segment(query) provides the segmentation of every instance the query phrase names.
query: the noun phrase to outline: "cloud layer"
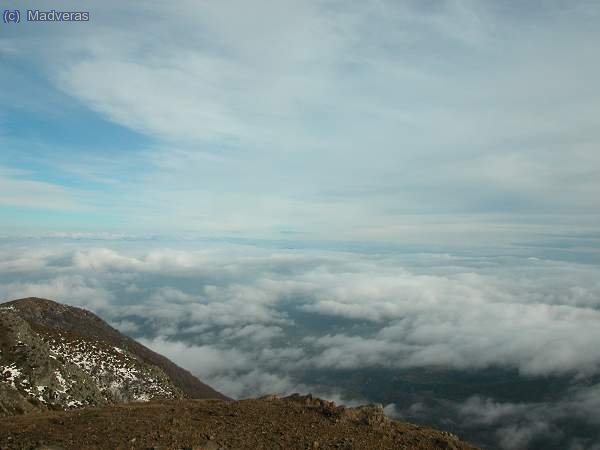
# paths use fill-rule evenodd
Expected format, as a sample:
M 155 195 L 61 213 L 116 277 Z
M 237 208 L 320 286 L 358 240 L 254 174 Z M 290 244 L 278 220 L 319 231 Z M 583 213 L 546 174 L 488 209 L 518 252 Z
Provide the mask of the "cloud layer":
M 6 298 L 39 295 L 77 303 L 107 312 L 112 317 L 137 318 L 155 325 L 154 334 L 167 339 L 180 334 L 195 335 L 200 341 L 262 343 L 280 340 L 294 328 L 303 329 L 310 317 L 319 317 L 342 325 L 321 330 L 318 334 L 304 336 L 294 344 L 304 355 L 294 363 L 318 367 L 357 368 L 375 366 L 404 367 L 440 366 L 461 369 L 479 369 L 497 366 L 514 368 L 524 375 L 596 375 L 600 370 L 600 354 L 597 346 L 600 297 L 597 266 L 526 258 L 464 258 L 445 255 L 415 255 L 415 259 L 325 252 L 276 252 L 231 246 L 231 254 L 221 249 L 192 250 L 158 249 L 144 252 L 97 247 L 59 250 L 15 250 L 0 261 L 3 271 L 2 296 Z M 363 332 L 353 335 L 351 323 L 362 324 Z
M 538 403 L 501 400 L 481 396 L 448 403 L 447 409 L 466 431 L 488 426 L 502 448 L 518 449 L 548 432 L 560 432 L 567 409 L 575 419 L 590 425 L 594 412 L 599 413 L 596 391 L 600 372 L 599 331 L 600 286 L 597 265 L 519 256 L 492 257 L 430 253 L 356 253 L 319 250 L 284 250 L 236 244 L 179 241 L 165 247 L 160 241 L 60 240 L 3 241 L 0 263 L 0 298 L 10 299 L 27 296 L 42 296 L 92 309 L 110 320 L 114 325 L 199 375 L 202 379 L 235 398 L 273 393 L 312 392 L 347 403 L 369 401 L 368 394 L 347 391 L 334 380 L 341 373 L 375 373 L 384 369 L 392 375 L 418 369 L 472 373 L 485 370 L 508 371 L 523 380 L 561 380 L 560 398 L 552 400 L 541 394 Z M 427 417 L 428 406 L 414 406 L 412 413 L 408 404 L 397 404 L 397 414 Z M 398 403 L 391 393 L 386 403 Z

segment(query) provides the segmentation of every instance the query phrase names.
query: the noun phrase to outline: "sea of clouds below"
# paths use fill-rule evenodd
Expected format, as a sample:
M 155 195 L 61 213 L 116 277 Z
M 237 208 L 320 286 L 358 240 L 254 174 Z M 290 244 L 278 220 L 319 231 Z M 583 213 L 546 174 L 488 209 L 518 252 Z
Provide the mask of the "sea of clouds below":
M 371 367 L 412 368 L 435 366 L 461 370 L 495 367 L 514 369 L 525 376 L 570 377 L 574 385 L 554 403 L 503 403 L 479 395 L 453 407 L 455 416 L 466 426 L 495 426 L 500 448 L 522 448 L 537 434 L 560 433 L 557 423 L 569 416 L 597 426 L 600 415 L 600 388 L 588 381 L 600 373 L 600 272 L 597 265 L 521 256 L 493 257 L 439 253 L 382 254 L 302 249 L 290 250 L 226 244 L 67 240 L 5 241 L 0 248 L 0 299 L 38 296 L 88 308 L 108 319 L 113 325 L 199 375 L 205 381 L 234 398 L 272 393 L 311 392 L 346 403 L 366 402 L 330 387 L 313 386 L 293 375 L 304 369 L 362 369 Z M 411 415 L 391 403 L 385 409 L 391 415 Z M 571 448 L 594 448 L 593 443 L 571 440 Z M 310 329 L 304 326 L 313 319 L 333 324 Z

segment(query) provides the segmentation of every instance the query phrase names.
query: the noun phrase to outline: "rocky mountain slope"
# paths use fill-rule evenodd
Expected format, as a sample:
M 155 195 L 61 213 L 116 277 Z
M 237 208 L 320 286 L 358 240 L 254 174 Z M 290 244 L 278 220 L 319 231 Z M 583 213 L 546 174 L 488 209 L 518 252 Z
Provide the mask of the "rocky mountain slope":
M 380 406 L 368 406 L 356 408 L 346 408 L 308 396 L 293 396 L 286 398 L 271 397 L 262 399 L 235 401 L 209 400 L 190 400 L 124 404 L 100 409 L 96 408 L 76 411 L 16 416 L 3 419 L 0 423 L 0 449 L 118 449 L 161 449 L 227 450 L 288 449 L 292 450 L 321 449 L 351 450 L 422 449 L 472 450 L 476 449 L 452 434 L 388 419 Z
M 85 310 L 59 304 L 49 300 L 29 298 L 0 304 L 0 415 L 9 415 L 48 409 L 66 410 L 86 406 L 100 406 L 122 402 L 186 398 L 227 398 L 215 391 L 172 362 L 120 333 L 98 317 Z

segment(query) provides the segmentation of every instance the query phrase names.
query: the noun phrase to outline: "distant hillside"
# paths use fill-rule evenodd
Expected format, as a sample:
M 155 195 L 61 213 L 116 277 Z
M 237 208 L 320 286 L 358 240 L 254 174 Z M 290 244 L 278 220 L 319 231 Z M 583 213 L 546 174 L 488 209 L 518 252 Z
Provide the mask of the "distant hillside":
M 0 304 L 0 415 L 10 415 L 45 409 L 70 409 L 85 406 L 99 406 L 122 402 L 186 398 L 199 399 L 208 398 L 227 399 L 225 397 L 167 359 L 117 331 L 91 312 L 44 299 L 28 298 Z

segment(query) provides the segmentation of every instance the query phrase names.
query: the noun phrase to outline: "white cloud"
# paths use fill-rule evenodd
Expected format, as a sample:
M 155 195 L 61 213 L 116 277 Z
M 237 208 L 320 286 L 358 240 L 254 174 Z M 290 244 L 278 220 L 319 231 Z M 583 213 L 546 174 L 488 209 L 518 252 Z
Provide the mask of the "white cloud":
M 118 321 L 111 321 L 111 325 L 122 333 L 127 334 L 125 335 L 130 335 L 139 331 L 140 331 L 139 325 L 134 322 L 126 320 L 122 320 Z
M 287 395 L 298 392 L 309 393 L 343 404 L 354 405 L 366 402 L 361 399 L 347 397 L 332 387 L 317 387 L 297 381 L 298 377 L 282 370 L 283 366 L 303 356 L 302 350 L 297 348 L 274 349 L 267 347 L 256 347 L 254 341 L 242 350 L 226 346 L 220 340 L 213 345 L 198 346 L 168 341 L 161 337 L 151 340 L 140 340 L 144 344 L 156 351 L 167 356 L 177 363 L 190 369 L 210 385 L 234 398 L 254 397 L 268 394 Z
M 50 279 L 37 282 L 12 282 L 5 284 L 0 284 L 0 297 L 9 300 L 28 297 L 38 297 L 52 299 L 76 306 L 81 306 L 94 311 L 105 311 L 109 306 L 112 307 L 113 295 L 97 282 L 98 280 L 86 278 L 80 275 L 62 275 Z
M 80 203 L 73 193 L 69 190 L 59 185 L 46 182 L 30 180 L 24 173 L 5 169 L 0 165 L 0 206 L 37 208 L 55 210 L 73 210 L 81 207 Z
M 15 253 L 8 254 L 0 253 L 0 271 L 7 273 L 16 272 L 39 271 L 47 268 L 47 257 L 53 254 L 51 251 L 47 251 L 36 249 L 27 249 L 27 251 L 15 254 Z
M 594 426 L 598 423 L 600 411 L 599 397 L 600 385 L 593 386 L 574 389 L 553 402 L 527 403 L 518 403 L 498 402 L 489 398 L 473 397 L 461 404 L 457 405 L 458 416 L 466 427 L 475 428 L 485 426 L 495 427 L 500 448 L 508 450 L 514 450 L 528 447 L 534 439 L 542 437 L 546 439 L 555 436 L 557 442 L 571 441 L 571 448 L 584 448 L 593 449 L 597 443 L 592 442 L 588 439 L 584 442 L 561 431 L 561 422 L 572 420 L 576 418 L 582 422 Z
M 464 433 L 472 432 L 489 445 L 506 450 L 517 450 L 525 448 L 543 448 L 550 444 L 574 450 L 596 450 L 598 436 L 592 432 L 585 437 L 578 436 L 577 426 L 596 427 L 600 413 L 598 401 L 600 385 L 585 385 L 566 390 L 554 392 L 551 401 L 527 402 L 518 402 L 498 401 L 491 398 L 477 395 L 469 398 L 462 402 L 453 402 L 446 400 L 432 403 L 418 402 L 409 406 L 401 407 L 393 403 L 386 406 L 385 412 L 392 417 L 410 421 L 431 421 L 433 417 L 444 417 L 441 422 L 459 429 Z
M 221 330 L 219 334 L 221 338 L 235 340 L 245 340 L 254 345 L 263 345 L 274 339 L 274 338 L 283 336 L 283 331 L 281 327 L 277 326 L 267 326 L 260 324 L 251 324 L 249 325 L 245 325 L 240 328 L 225 328 Z
M 595 343 L 600 337 L 594 325 L 600 320 L 600 313 L 593 308 L 568 306 L 572 295 L 568 287 L 558 294 L 566 305 L 542 303 L 544 294 L 520 282 L 518 286 L 523 290 L 513 292 L 509 281 L 490 280 L 474 275 L 452 277 L 423 277 L 400 273 L 394 282 L 395 286 L 382 296 L 380 290 L 365 291 L 360 289 L 361 276 L 355 276 L 353 281 L 360 286 L 354 291 L 352 281 L 347 280 L 336 287 L 342 290 L 342 300 L 335 299 L 338 292 L 330 293 L 330 300 L 309 303 L 305 309 L 326 315 L 385 322 L 373 337 L 351 336 L 341 334 L 317 338 L 314 344 L 323 351 L 314 361 L 320 366 L 366 367 L 376 365 L 399 367 L 420 367 L 436 365 L 459 368 L 514 367 L 528 375 L 571 373 L 591 374 L 600 371 L 600 354 Z M 369 274 L 369 283 L 373 286 L 380 286 L 377 275 Z M 389 279 L 384 278 L 381 287 L 385 286 Z

